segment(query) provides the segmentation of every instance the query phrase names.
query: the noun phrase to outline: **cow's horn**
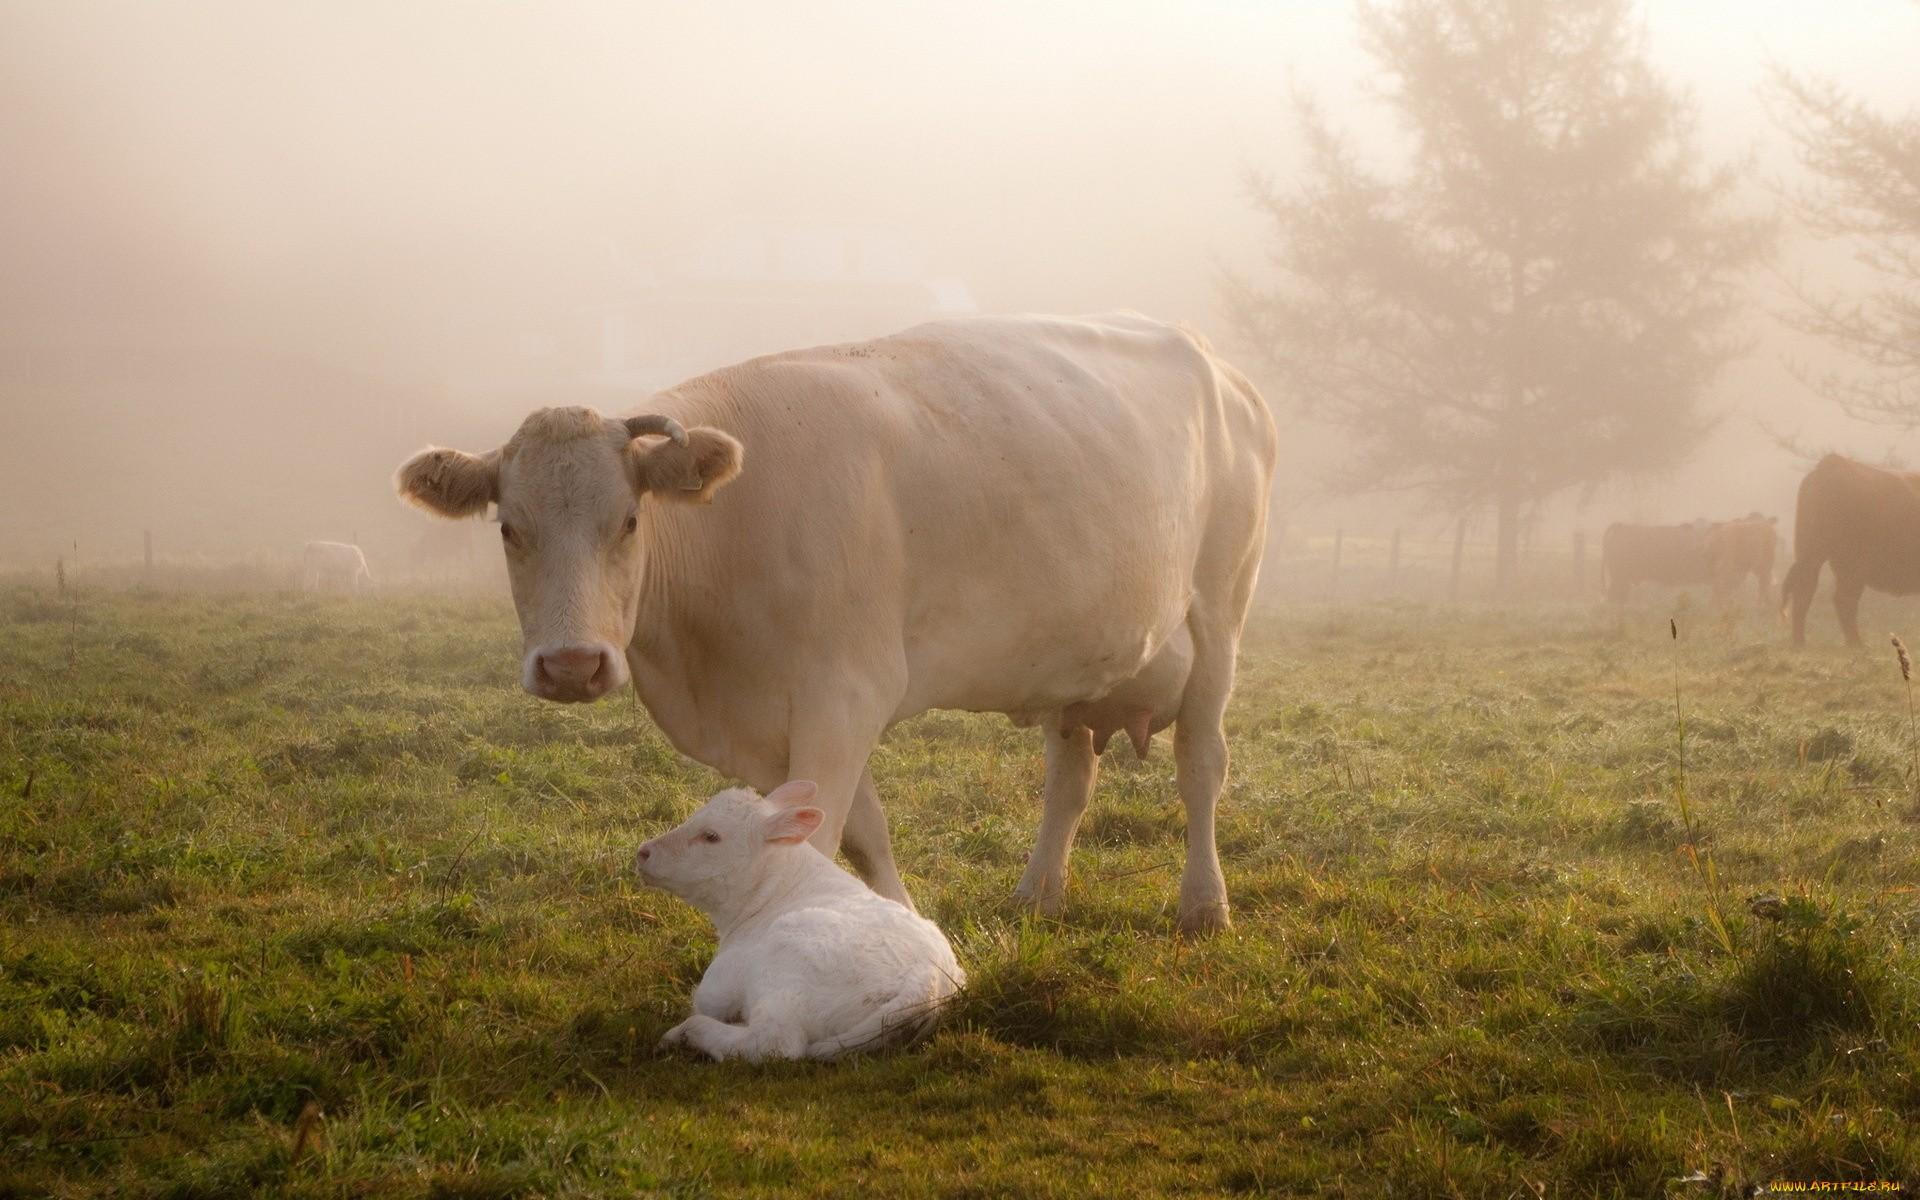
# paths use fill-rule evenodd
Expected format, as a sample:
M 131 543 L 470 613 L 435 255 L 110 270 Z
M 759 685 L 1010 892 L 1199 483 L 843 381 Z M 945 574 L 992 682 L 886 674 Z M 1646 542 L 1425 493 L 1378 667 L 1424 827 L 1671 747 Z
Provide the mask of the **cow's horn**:
M 680 446 L 685 447 L 688 443 L 688 436 L 684 428 L 671 417 L 658 414 L 648 414 L 625 419 L 624 424 L 630 438 L 650 434 L 664 434 Z

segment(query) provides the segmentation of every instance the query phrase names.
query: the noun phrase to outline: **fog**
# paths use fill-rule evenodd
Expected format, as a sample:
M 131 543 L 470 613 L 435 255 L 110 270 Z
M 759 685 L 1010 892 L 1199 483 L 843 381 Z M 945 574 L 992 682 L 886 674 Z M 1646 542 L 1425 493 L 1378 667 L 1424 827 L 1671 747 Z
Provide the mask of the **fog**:
M 941 313 L 1134 309 L 1222 334 L 1217 285 L 1223 265 L 1258 270 L 1270 236 L 1246 200 L 1248 170 L 1283 178 L 1300 156 L 1290 96 L 1310 92 L 1372 151 L 1394 152 L 1345 0 L 1017 4 L 635 4 L 7 3 L 0 12 L 0 565 L 45 567 L 57 555 L 95 563 L 136 558 L 148 529 L 162 557 L 288 555 L 309 537 L 360 541 L 379 572 L 404 560 L 425 522 L 393 501 L 388 478 L 400 458 L 427 441 L 488 448 L 533 404 L 567 398 L 620 410 L 681 377 L 781 347 L 882 334 Z M 1907 109 L 1920 8 L 1900 0 L 1856 0 L 1839 9 L 1787 0 L 1675 0 L 1646 7 L 1648 46 L 1661 71 L 1696 97 L 1704 145 L 1718 157 L 1753 156 L 1755 205 L 1794 170 L 1759 92 L 1770 61 L 1840 78 L 1870 102 Z M 1783 301 L 1775 276 L 1754 278 L 1753 349 L 1716 387 L 1722 427 L 1697 460 L 1668 480 L 1614 489 L 1553 512 L 1556 528 L 1761 510 L 1789 514 L 1800 461 L 1773 444 L 1766 428 L 1875 458 L 1911 444 L 1907 435 L 1848 421 L 1792 378 L 1783 361 L 1817 355 L 1765 315 Z M 1269 392 L 1289 447 L 1279 492 L 1291 529 L 1435 527 L 1435 518 L 1405 498 L 1327 497 L 1312 467 L 1330 435 L 1296 419 L 1288 396 Z M 1779 271 L 1844 278 L 1842 253 L 1787 231 Z

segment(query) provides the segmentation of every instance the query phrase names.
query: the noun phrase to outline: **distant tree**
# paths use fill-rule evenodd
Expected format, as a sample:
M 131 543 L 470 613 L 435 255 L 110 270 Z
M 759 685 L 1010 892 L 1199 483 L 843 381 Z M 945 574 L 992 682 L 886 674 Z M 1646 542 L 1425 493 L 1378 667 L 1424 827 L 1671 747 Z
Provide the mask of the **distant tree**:
M 1650 69 L 1630 0 L 1403 0 L 1357 6 L 1365 47 L 1382 69 L 1381 94 L 1407 134 L 1403 166 L 1384 173 L 1371 168 L 1305 97 L 1297 105 L 1309 161 L 1297 183 L 1252 182 L 1253 201 L 1273 221 L 1277 281 L 1227 274 L 1223 297 L 1238 334 L 1262 353 L 1294 400 L 1348 431 L 1356 448 L 1333 481 L 1352 489 L 1417 488 L 1460 513 L 1489 508 L 1496 514 L 1498 591 L 1513 587 L 1522 519 L 1546 497 L 1620 476 L 1670 470 L 1696 448 L 1712 424 L 1702 407 L 1707 386 L 1740 347 L 1730 335 L 1743 273 L 1766 251 L 1767 224 L 1728 210 L 1735 171 L 1702 166 L 1689 109 Z
M 1778 69 L 1771 82 L 1776 114 L 1814 183 L 1789 197 L 1796 214 L 1815 234 L 1850 241 L 1869 282 L 1864 295 L 1835 294 L 1796 287 L 1799 309 L 1786 318 L 1796 327 L 1830 341 L 1862 364 L 1861 372 L 1801 373 L 1810 385 L 1854 416 L 1909 426 L 1920 425 L 1920 113 L 1889 116 L 1876 112 L 1830 81 L 1809 79 Z

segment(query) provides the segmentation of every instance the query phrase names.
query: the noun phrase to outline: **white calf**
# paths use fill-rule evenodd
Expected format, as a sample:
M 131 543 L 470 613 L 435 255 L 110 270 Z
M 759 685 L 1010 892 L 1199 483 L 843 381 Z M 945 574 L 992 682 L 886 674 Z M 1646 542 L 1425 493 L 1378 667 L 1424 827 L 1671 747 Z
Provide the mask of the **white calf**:
M 712 919 L 720 936 L 719 951 L 693 995 L 694 1014 L 664 1035 L 661 1046 L 685 1044 L 715 1059 L 831 1058 L 910 1039 L 930 1028 L 965 978 L 939 928 L 895 901 L 878 895 L 807 842 L 825 815 L 810 804 L 818 789 L 811 781 L 792 781 L 762 799 L 746 788 L 720 792 L 683 824 L 640 847 L 635 865 L 645 881 L 688 900 Z

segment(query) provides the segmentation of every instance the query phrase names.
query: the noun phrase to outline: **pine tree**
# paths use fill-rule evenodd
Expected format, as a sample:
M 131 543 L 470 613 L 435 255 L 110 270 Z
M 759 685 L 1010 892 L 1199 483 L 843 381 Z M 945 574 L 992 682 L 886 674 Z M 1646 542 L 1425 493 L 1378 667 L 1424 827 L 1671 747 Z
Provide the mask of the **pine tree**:
M 1382 95 L 1406 133 L 1405 163 L 1396 170 L 1372 170 L 1307 99 L 1298 104 L 1309 164 L 1293 187 L 1254 180 L 1254 200 L 1274 224 L 1276 281 L 1264 283 L 1230 273 L 1223 288 L 1236 331 L 1264 355 L 1290 397 L 1349 432 L 1355 449 L 1335 481 L 1352 488 L 1417 487 L 1459 512 L 1492 508 L 1497 521 L 1497 589 L 1504 595 L 1515 583 L 1520 524 L 1536 504 L 1567 489 L 1673 468 L 1698 446 L 1712 424 L 1702 405 L 1714 375 L 1741 348 L 1730 332 L 1740 307 L 1740 277 L 1766 250 L 1767 224 L 1730 210 L 1735 171 L 1702 167 L 1688 105 L 1650 69 L 1629 0 L 1404 0 L 1358 7 L 1365 48 L 1383 71 Z

